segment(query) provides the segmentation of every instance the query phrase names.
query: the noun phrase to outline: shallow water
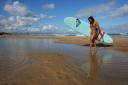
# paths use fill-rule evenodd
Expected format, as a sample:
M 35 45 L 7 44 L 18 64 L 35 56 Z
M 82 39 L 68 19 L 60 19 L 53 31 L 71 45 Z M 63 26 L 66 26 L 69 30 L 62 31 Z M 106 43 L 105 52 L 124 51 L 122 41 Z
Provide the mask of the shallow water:
M 97 85 L 97 82 L 101 82 L 104 81 L 109 82 L 105 84 L 108 85 L 114 84 L 119 85 L 128 85 L 128 53 L 126 52 L 122 52 L 118 51 L 108 50 L 102 47 L 98 48 L 97 50 L 92 52 L 89 51 L 89 47 L 70 44 L 63 44 L 55 43 L 54 40 L 50 39 L 38 40 L 40 39 L 17 39 L 5 38 L 7 39 L 2 38 L 1 40 L 0 38 L 0 80 L 1 80 L 9 74 L 12 74 L 19 71 L 18 70 L 22 69 L 26 66 L 30 64 L 32 62 L 26 57 L 29 53 L 44 52 L 58 52 L 66 55 L 69 59 L 72 64 L 82 71 L 83 71 L 86 73 L 87 73 L 86 81 L 94 81 L 96 85 Z M 88 85 L 92 84 L 93 83 L 88 83 Z

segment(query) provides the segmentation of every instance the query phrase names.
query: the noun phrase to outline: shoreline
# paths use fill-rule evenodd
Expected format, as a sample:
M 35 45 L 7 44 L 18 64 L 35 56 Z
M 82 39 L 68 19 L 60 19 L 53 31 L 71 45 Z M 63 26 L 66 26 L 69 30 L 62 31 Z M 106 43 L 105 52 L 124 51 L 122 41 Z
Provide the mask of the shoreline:
M 105 58 L 104 54 L 101 59 L 101 57 L 93 54 L 94 55 L 88 55 L 84 56 L 84 58 L 77 56 L 79 57 L 74 60 L 73 61 L 69 54 L 68 56 L 66 53 L 62 53 L 58 51 L 53 52 L 40 50 L 33 51 L 27 52 L 26 55 L 24 55 L 23 59 L 20 60 L 22 63 L 16 60 L 15 62 L 10 60 L 12 63 L 7 64 L 6 70 L 3 69 L 3 73 L 1 73 L 0 85 L 87 85 L 85 84 L 94 85 L 105 85 L 110 83 L 111 84 L 118 84 L 117 80 L 118 81 L 124 82 L 120 80 L 115 78 L 113 81 L 108 80 L 110 79 L 104 78 L 102 80 L 102 76 L 104 76 L 104 69 L 100 69 L 100 66 L 107 65 L 103 62 L 106 60 L 102 58 Z M 4 36 L 1 37 L 4 39 L 8 38 L 17 39 L 41 39 L 39 40 L 48 39 L 53 39 L 53 42 L 55 39 L 55 43 L 69 44 L 73 44 L 89 47 L 89 38 L 80 37 L 66 36 L 61 37 L 51 36 L 46 36 L 18 35 L 10 35 L 12 36 L 6 35 L 6 37 Z M 128 47 L 127 43 L 128 41 L 127 37 L 117 36 L 115 36 L 114 38 L 113 36 L 114 42 L 113 46 L 106 46 L 105 49 L 112 50 L 119 50 L 116 52 L 121 51 L 126 52 L 128 51 Z M 111 66 L 109 68 L 105 67 L 109 70 L 106 72 L 115 72 L 115 70 L 111 69 L 112 67 L 122 72 L 122 66 L 116 67 L 117 66 L 121 63 L 117 64 L 116 66 L 114 64 L 115 62 L 112 63 L 107 63 Z M 100 70 L 103 72 L 101 77 L 99 75 Z M 124 64 L 122 61 L 121 64 L 123 65 L 126 67 L 127 64 Z M 13 61 L 13 56 L 9 55 L 12 59 Z M 87 71 L 89 72 L 84 71 L 83 69 L 89 70 Z M 115 74 L 117 75 L 113 74 L 116 76 L 120 76 L 121 75 Z M 123 59 L 119 54 L 119 59 L 121 58 Z M 3 68 L 6 66 L 6 65 L 3 65 Z M 109 57 L 109 54 L 107 58 L 111 58 Z M 120 79 L 123 75 L 122 73 L 121 76 Z M 118 55 L 115 59 L 117 59 Z M 124 60 L 126 59 L 128 58 L 124 58 Z M 31 44 L 34 45 L 35 43 Z M 15 55 L 14 54 L 15 57 L 14 58 L 17 56 Z M 14 43 L 13 47 L 15 45 Z M 75 58 L 74 56 L 73 60 Z M 123 70 L 124 72 L 126 71 L 124 70 Z M 98 48 L 100 47 L 99 45 Z M 85 59 L 84 61 L 82 60 Z M 78 62 L 75 61 L 77 60 Z M 117 60 L 116 63 L 118 62 Z M 108 77 L 111 78 L 113 77 Z M 125 81 L 127 78 L 126 76 L 126 78 Z
M 75 44 L 83 46 L 89 46 L 90 42 L 89 43 L 89 38 L 78 36 L 44 36 L 38 35 L 40 36 L 36 35 L 38 36 L 34 35 L 0 35 L 0 38 L 11 38 L 26 39 L 53 39 L 56 41 L 54 42 L 65 44 Z M 104 47 L 111 50 L 124 51 L 126 51 L 127 53 L 128 49 L 128 43 L 127 45 L 128 41 L 128 37 L 119 35 L 111 37 L 113 38 L 114 42 L 112 46 L 107 45 L 103 45 L 98 42 L 97 40 L 96 44 L 97 42 L 97 47 Z

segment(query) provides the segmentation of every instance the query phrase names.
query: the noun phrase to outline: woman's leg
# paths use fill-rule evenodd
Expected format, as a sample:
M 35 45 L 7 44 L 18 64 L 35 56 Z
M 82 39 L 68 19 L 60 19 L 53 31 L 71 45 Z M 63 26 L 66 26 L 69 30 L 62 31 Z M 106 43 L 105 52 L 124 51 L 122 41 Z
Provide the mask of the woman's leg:
M 95 40 L 97 40 L 97 35 L 98 34 L 94 33 L 93 42 L 95 48 L 96 48 L 96 44 Z
M 93 35 L 91 35 L 90 38 L 90 50 L 92 47 L 92 43 Z
M 96 42 L 94 41 L 98 38 L 97 37 L 96 31 L 92 30 L 91 30 L 90 43 L 90 50 L 92 47 L 93 44 L 96 48 Z
M 90 39 L 90 51 L 92 47 L 92 43 L 94 42 L 92 42 L 93 36 L 93 30 L 91 28 Z
M 95 43 L 96 38 L 95 37 L 93 42 L 95 49 L 96 47 L 96 41 Z

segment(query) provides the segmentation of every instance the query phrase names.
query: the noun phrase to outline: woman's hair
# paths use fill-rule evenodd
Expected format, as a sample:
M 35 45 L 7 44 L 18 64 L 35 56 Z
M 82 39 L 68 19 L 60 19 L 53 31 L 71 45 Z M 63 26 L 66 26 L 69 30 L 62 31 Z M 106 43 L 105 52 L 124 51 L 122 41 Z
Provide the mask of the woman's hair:
M 93 23 L 94 21 L 94 20 L 93 16 L 92 16 L 88 17 L 88 21 L 89 20 L 91 19 Z

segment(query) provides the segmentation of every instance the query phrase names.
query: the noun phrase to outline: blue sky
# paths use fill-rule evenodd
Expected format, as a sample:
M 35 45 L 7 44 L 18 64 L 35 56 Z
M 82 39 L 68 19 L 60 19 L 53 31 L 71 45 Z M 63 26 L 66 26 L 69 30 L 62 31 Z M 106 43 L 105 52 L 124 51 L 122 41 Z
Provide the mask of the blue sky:
M 81 0 L 1 0 L 0 7 L 0 31 L 9 32 L 36 32 L 43 33 L 47 32 L 54 33 L 58 33 L 73 32 L 73 30 L 69 29 L 64 23 L 63 21 L 65 17 L 73 16 L 74 17 L 78 17 L 83 20 L 87 22 L 87 20 L 88 16 L 92 15 L 100 24 L 101 28 L 105 31 L 111 33 L 115 33 L 124 32 L 124 33 L 128 32 L 128 1 L 126 0 Z

